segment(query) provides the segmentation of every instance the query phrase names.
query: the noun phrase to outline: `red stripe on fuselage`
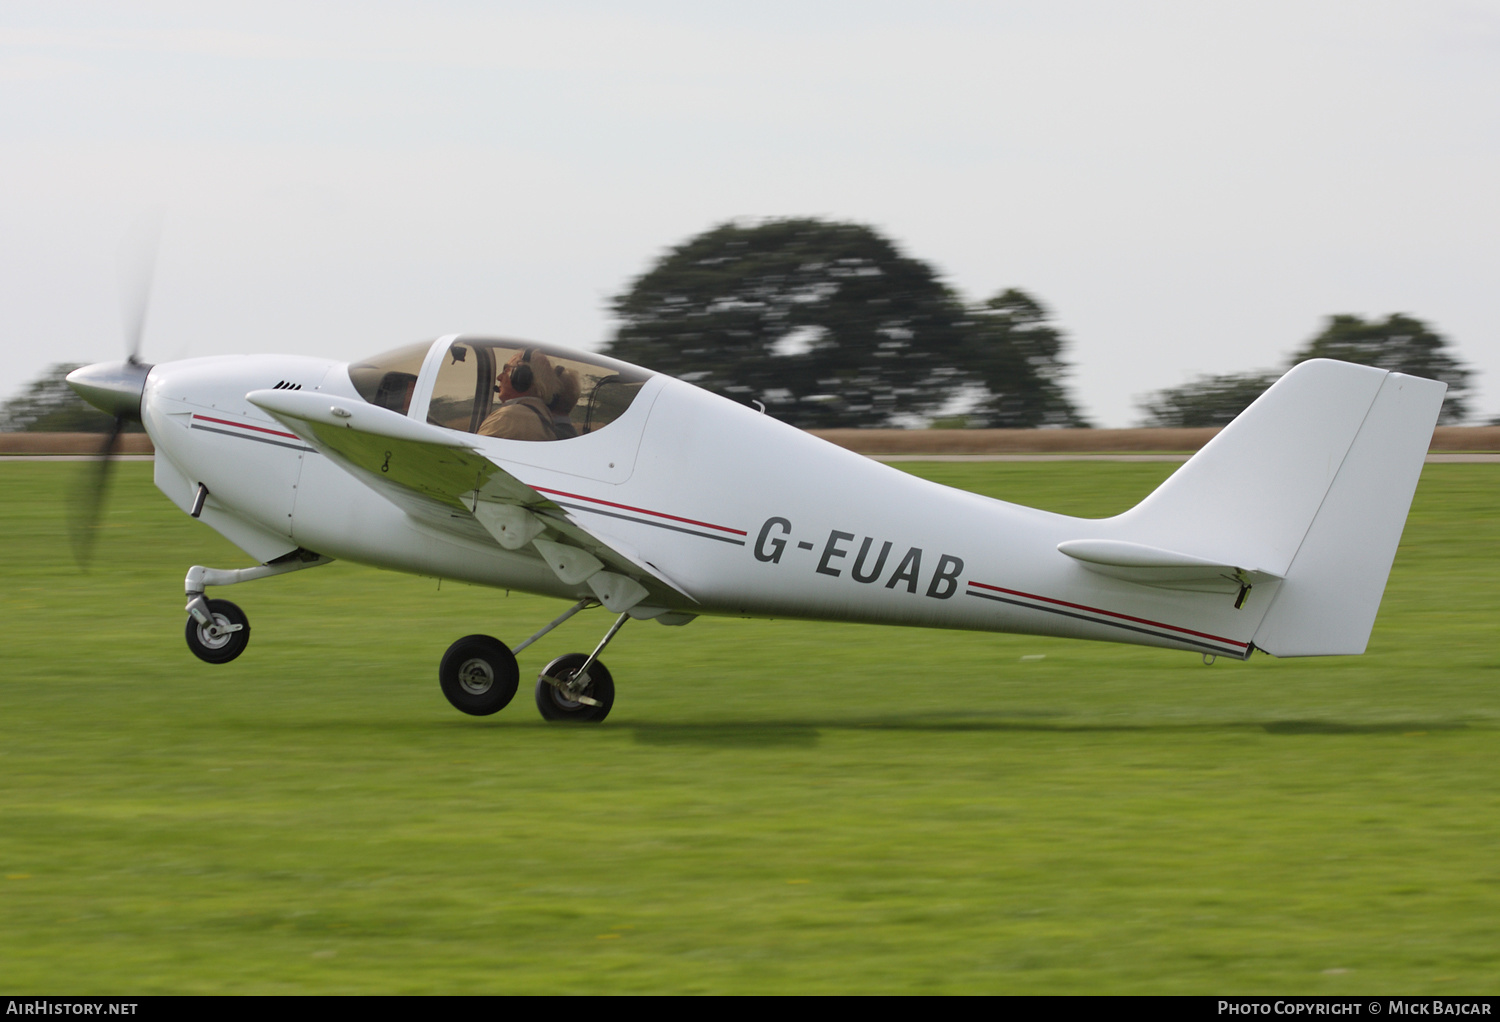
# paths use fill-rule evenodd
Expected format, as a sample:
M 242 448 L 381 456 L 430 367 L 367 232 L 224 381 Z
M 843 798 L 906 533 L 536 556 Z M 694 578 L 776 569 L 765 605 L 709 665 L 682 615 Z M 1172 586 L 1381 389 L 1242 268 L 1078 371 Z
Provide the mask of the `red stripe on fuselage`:
M 589 502 L 623 510 L 649 515 L 741 536 L 748 536 L 746 531 L 704 522 L 670 514 L 659 512 L 553 489 L 532 486 L 532 488 L 540 492 Z
M 301 439 L 294 434 L 269 428 L 256 426 L 245 423 L 211 417 L 194 413 L 193 419 L 206 421 L 238 428 L 247 429 L 296 440 Z
M 1242 648 L 1247 648 L 1248 644 L 1216 635 L 1139 617 L 1046 597 L 969 580 L 967 585 L 1043 602 L 1099 614 L 1196 636 Z

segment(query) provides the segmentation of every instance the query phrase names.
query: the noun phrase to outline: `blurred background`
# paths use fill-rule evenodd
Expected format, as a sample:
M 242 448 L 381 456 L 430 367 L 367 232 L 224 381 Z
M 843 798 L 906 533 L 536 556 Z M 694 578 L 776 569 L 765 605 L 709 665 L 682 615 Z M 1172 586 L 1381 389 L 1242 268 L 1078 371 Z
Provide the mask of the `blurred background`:
M 1500 412 L 1500 314 L 1491 283 L 1500 271 L 1500 5 L 1472 0 L 1228 4 L 1064 2 L 768 2 L 742 7 L 667 2 L 475 3 L 48 3 L 11 0 L 0 14 L 0 398 L 15 395 L 53 363 L 121 358 L 120 253 L 146 211 L 165 211 L 143 358 L 280 350 L 349 359 L 448 331 L 489 332 L 597 350 L 616 336 L 618 300 L 672 248 L 719 226 L 793 217 L 866 226 L 921 263 L 970 310 L 1014 288 L 1039 305 L 1065 343 L 1067 398 L 1080 419 L 1111 428 L 1147 421 L 1150 395 L 1201 376 L 1277 371 L 1342 314 L 1373 323 L 1404 313 L 1442 338 L 1471 375 L 1466 421 L 1485 422 Z

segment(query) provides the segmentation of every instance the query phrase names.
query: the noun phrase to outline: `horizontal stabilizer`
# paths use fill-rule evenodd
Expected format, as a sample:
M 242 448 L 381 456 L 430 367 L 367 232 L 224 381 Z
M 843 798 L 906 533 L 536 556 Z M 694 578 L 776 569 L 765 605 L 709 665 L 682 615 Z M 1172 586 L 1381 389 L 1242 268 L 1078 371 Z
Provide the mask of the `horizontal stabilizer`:
M 1230 593 L 1278 577 L 1271 573 L 1128 541 L 1095 539 L 1066 541 L 1058 545 L 1058 550 L 1096 573 L 1146 585 L 1182 590 Z

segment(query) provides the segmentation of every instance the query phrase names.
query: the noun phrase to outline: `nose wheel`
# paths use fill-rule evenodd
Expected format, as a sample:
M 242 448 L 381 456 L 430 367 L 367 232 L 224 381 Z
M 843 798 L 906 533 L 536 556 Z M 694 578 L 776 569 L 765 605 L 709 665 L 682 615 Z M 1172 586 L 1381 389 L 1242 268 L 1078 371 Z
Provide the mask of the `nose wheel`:
M 186 625 L 186 641 L 193 654 L 205 662 L 217 664 L 226 663 L 238 657 L 247 646 L 250 632 L 247 615 L 235 604 L 225 600 L 205 598 L 206 587 L 229 585 L 330 563 L 331 558 L 300 548 L 291 552 L 261 565 L 240 569 L 214 569 L 199 565 L 189 568 L 184 584 L 188 619 Z M 208 496 L 207 487 L 200 483 L 194 499 L 194 518 Z
M 227 663 L 240 655 L 248 644 L 250 632 L 247 615 L 235 604 L 226 600 L 205 600 L 207 621 L 201 621 L 195 616 L 190 616 L 186 623 L 186 642 L 193 654 L 205 662 L 217 664 Z

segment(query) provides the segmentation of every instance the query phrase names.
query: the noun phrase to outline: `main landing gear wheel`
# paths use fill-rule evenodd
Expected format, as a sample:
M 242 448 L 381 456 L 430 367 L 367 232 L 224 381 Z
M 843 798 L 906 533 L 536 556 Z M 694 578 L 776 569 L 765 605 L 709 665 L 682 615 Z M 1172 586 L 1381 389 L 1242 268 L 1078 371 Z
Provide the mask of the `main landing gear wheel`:
M 192 653 L 205 662 L 219 664 L 232 661 L 242 653 L 248 644 L 250 632 L 247 616 L 236 604 L 225 600 L 212 599 L 206 602 L 213 621 L 212 625 L 203 625 L 190 615 L 186 623 L 186 642 Z
M 594 722 L 603 721 L 610 711 L 614 698 L 614 687 L 611 674 L 597 659 L 588 669 L 588 681 L 579 692 L 567 687 L 578 671 L 588 660 L 588 656 L 579 652 L 559 657 L 547 664 L 538 680 L 535 691 L 535 700 L 542 717 L 550 721 Z M 581 695 L 592 702 L 583 702 L 574 697 Z M 555 685 L 548 679 L 554 679 L 563 685 Z
M 467 714 L 479 716 L 492 715 L 507 706 L 518 690 L 519 670 L 514 654 L 499 640 L 483 635 L 471 635 L 454 642 L 442 658 L 439 674 L 441 687 L 445 696 L 454 707 Z

